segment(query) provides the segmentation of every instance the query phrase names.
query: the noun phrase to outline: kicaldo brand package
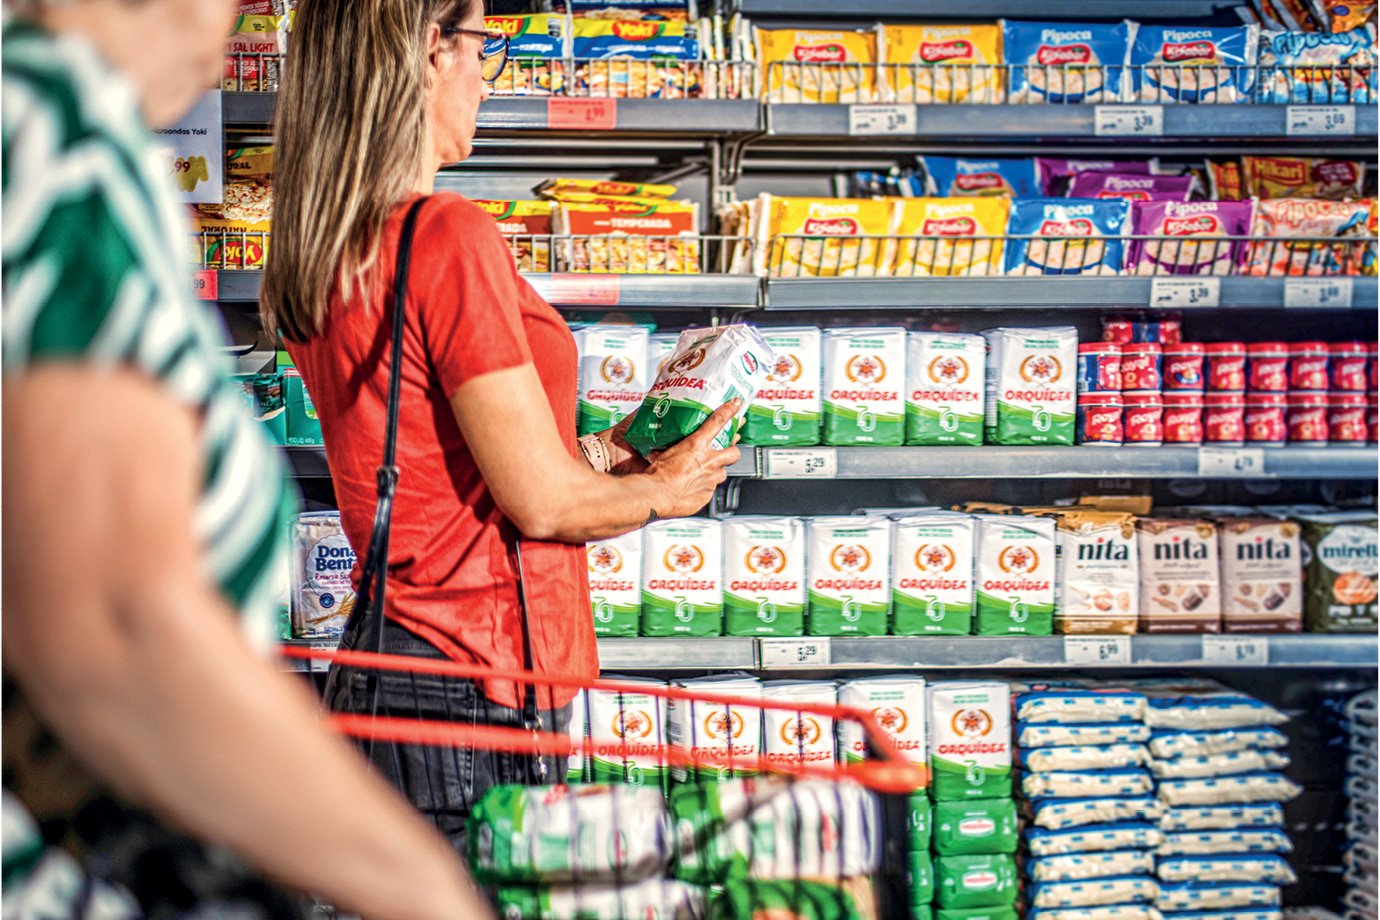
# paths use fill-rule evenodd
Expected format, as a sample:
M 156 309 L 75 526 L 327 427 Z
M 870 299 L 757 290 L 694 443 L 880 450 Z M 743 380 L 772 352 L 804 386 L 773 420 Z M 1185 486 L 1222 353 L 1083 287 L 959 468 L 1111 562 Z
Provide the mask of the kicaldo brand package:
M 1058 514 L 1056 526 L 1057 553 L 1056 568 L 1057 601 L 1054 622 L 1056 632 L 1066 634 L 1133 634 L 1137 631 L 1140 583 L 1135 518 L 1130 514 L 1074 509 Z
M 1006 683 L 946 681 L 927 686 L 928 720 L 932 771 L 931 796 L 935 801 L 949 801 L 970 798 L 1009 798 L 1012 793 L 1012 758 L 1009 687 Z
M 832 445 L 856 445 L 901 446 L 905 439 L 906 331 L 898 327 L 879 327 L 874 329 L 851 328 L 826 329 L 823 334 L 824 391 L 823 412 L 823 442 Z
M 303 513 L 297 517 L 292 528 L 294 557 L 291 618 L 293 635 L 297 638 L 337 638 L 342 634 L 356 601 L 351 575 L 357 557 L 343 531 L 339 511 Z
M 636 410 L 646 393 L 648 384 L 648 331 L 642 327 L 595 325 L 576 330 L 575 334 L 580 354 L 580 393 L 578 407 L 578 434 L 583 435 L 608 429 Z
M 669 699 L 667 710 L 667 738 L 672 745 L 689 753 L 695 762 L 689 766 L 672 764 L 671 778 L 676 783 L 712 781 L 755 774 L 763 751 L 762 712 L 759 707 L 706 700 Z M 671 686 L 709 697 L 761 698 L 762 683 L 746 673 L 730 673 L 708 677 L 676 680 Z
M 1204 519 L 1140 518 L 1137 524 L 1141 582 L 1139 627 L 1141 632 L 1219 632 L 1221 628 L 1222 599 L 1216 522 Z
M 762 193 L 754 204 L 758 270 L 773 277 L 839 277 L 888 275 L 891 262 L 881 238 L 894 231 L 895 210 L 892 202 L 880 199 L 780 197 Z
M 773 765 L 787 767 L 831 765 L 836 761 L 835 728 L 833 718 L 808 712 L 763 709 L 763 748 L 766 759 Z M 833 683 L 825 681 L 769 681 L 762 684 L 762 698 L 765 702 L 831 706 L 837 704 L 837 692 Z
M 906 760 L 924 771 L 926 787 L 929 780 L 929 753 L 926 726 L 926 683 L 923 678 L 899 675 L 846 681 L 838 687 L 838 704 L 871 712 L 879 727 L 888 734 Z M 857 763 L 870 758 L 867 737 L 862 724 L 853 720 L 844 720 L 839 723 L 838 736 L 840 758 L 846 763 Z
M 900 277 L 945 276 L 985 276 L 1002 274 L 1003 243 L 1010 212 L 1010 200 L 1004 197 L 984 198 L 904 198 L 895 200 L 897 235 L 922 239 L 903 239 L 887 245 L 893 251 L 882 258 L 893 274 Z
M 725 594 L 724 601 L 725 634 L 738 636 L 803 636 L 806 604 L 805 524 L 800 518 L 740 516 L 723 521 Z
M 807 524 L 807 558 L 808 596 L 807 634 L 816 636 L 886 636 L 890 601 L 889 555 L 891 522 L 884 518 L 865 516 L 836 516 L 811 518 Z
M 1052 633 L 1055 604 L 1054 578 L 1056 567 L 1055 525 L 1050 518 L 981 514 L 975 516 L 976 596 L 976 635 L 1048 635 Z
M 1223 603 L 1223 631 L 1228 632 L 1295 632 L 1300 630 L 1303 606 L 1301 573 L 1302 567 L 1299 524 L 1271 518 L 1222 518 L 1219 523 Z
M 611 679 L 634 686 L 630 689 L 617 691 L 601 689 L 587 690 L 587 708 L 590 738 L 594 746 L 591 760 L 593 782 L 615 782 L 664 788 L 668 775 L 666 761 L 662 748 L 666 742 L 667 719 L 667 698 L 638 692 L 636 686 L 666 688 L 666 682 L 660 680 L 607 675 Z
M 987 346 L 985 422 L 984 438 L 987 443 L 1009 445 L 1073 445 L 1076 411 L 1076 368 L 1078 336 L 1075 327 L 1025 328 L 1010 327 L 983 331 Z
M 633 637 L 638 635 L 642 592 L 643 532 L 639 530 L 619 536 L 586 544 L 588 581 L 596 635 L 602 637 Z
M 975 603 L 974 572 L 974 521 L 970 516 L 941 512 L 897 516 L 892 522 L 892 635 L 970 635 Z
M 821 390 L 822 372 L 821 354 L 822 344 L 821 330 L 816 327 L 759 328 L 761 336 L 774 355 L 765 380 L 758 389 L 748 410 L 743 431 L 743 443 L 776 446 L 806 446 L 820 443 L 822 408 Z
M 914 445 L 978 445 L 982 443 L 985 363 L 985 341 L 980 335 L 912 332 L 907 335 L 906 388 L 906 443 Z
M 723 608 L 722 555 L 722 525 L 717 521 L 698 517 L 652 522 L 644 529 L 641 634 L 648 637 L 685 636 L 716 636 L 722 633 Z
M 1325 632 L 1375 631 L 1377 616 L 1377 523 L 1374 511 L 1351 511 L 1326 514 L 1313 514 L 1301 516 L 1305 571 L 1305 620 L 1310 631 Z
M 878 34 L 875 29 L 854 31 L 844 30 L 831 31 L 752 28 L 752 38 L 766 101 L 777 103 L 862 103 L 875 101 L 877 93 Z
M 1004 100 L 1002 71 L 1001 30 L 997 25 L 946 24 L 942 25 L 883 25 L 883 78 L 881 91 L 884 99 L 901 103 L 986 104 L 1000 103 Z

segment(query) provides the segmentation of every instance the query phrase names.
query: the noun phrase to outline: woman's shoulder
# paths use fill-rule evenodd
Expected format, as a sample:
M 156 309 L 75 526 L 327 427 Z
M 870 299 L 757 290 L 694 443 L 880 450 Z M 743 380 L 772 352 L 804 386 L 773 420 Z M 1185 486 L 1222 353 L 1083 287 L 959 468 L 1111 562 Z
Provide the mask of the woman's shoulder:
M 501 238 L 502 234 L 492 216 L 477 204 L 463 195 L 453 191 L 440 191 L 432 194 L 423 206 L 418 225 L 419 232 L 433 232 L 440 230 L 464 229 L 467 235 Z

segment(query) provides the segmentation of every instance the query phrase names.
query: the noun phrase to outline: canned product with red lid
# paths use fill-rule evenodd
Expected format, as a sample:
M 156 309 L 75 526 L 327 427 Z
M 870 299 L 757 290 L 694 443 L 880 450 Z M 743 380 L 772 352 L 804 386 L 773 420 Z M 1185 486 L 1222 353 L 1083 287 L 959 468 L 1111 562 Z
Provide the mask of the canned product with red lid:
M 1123 416 L 1124 438 L 1126 446 L 1160 446 L 1163 442 L 1163 399 L 1158 391 L 1123 392 Z
M 1091 446 L 1120 446 L 1123 442 L 1123 400 L 1119 393 L 1091 393 L 1078 396 L 1077 415 L 1077 438 L 1079 444 Z
M 1291 391 L 1287 397 L 1287 439 L 1290 444 L 1313 445 L 1325 445 L 1328 441 L 1328 411 L 1329 401 L 1327 392 Z
M 1246 345 L 1240 342 L 1218 342 L 1205 345 L 1208 390 L 1220 392 L 1243 392 L 1246 387 Z
M 1120 345 L 1129 343 L 1133 341 L 1132 328 L 1132 322 L 1123 320 L 1103 320 L 1102 342 Z
M 1327 343 L 1311 341 L 1291 343 L 1289 347 L 1289 390 L 1294 391 L 1326 391 L 1329 387 L 1329 352 Z
M 1162 374 L 1163 378 L 1163 389 L 1167 391 L 1180 390 L 1201 392 L 1205 386 L 1204 370 L 1205 348 L 1202 343 L 1179 343 L 1164 346 Z
M 1132 343 L 1121 346 L 1121 378 L 1123 391 L 1159 391 L 1162 387 L 1162 347 L 1155 343 Z
M 1204 398 L 1201 393 L 1179 392 L 1166 392 L 1163 396 L 1163 441 L 1168 444 L 1201 444 L 1205 437 L 1203 420 L 1204 408 Z
M 1365 393 L 1334 392 L 1329 395 L 1329 444 L 1336 446 L 1360 446 L 1365 444 L 1370 437 L 1367 422 L 1367 399 Z
M 1122 389 L 1121 356 L 1121 346 L 1105 342 L 1081 343 L 1078 348 L 1079 362 L 1078 393 L 1118 392 Z
M 1288 345 L 1282 342 L 1258 342 L 1247 345 L 1247 389 L 1253 392 L 1285 392 L 1288 388 Z
M 1366 398 L 1366 418 L 1368 438 L 1369 443 L 1376 444 L 1380 432 L 1380 392 L 1371 391 Z
M 1263 446 L 1282 446 L 1286 443 L 1287 435 L 1286 415 L 1287 401 L 1285 394 L 1267 393 L 1253 393 L 1247 395 L 1244 419 L 1247 443 Z
M 1331 367 L 1332 391 L 1365 392 L 1367 388 L 1367 344 L 1359 341 L 1332 343 L 1329 348 Z
M 1368 388 L 1372 391 L 1380 390 L 1380 383 L 1377 383 L 1377 377 L 1380 377 L 1380 343 L 1374 341 L 1367 343 L 1368 357 Z
M 1181 341 L 1181 321 L 1174 319 L 1167 319 L 1152 321 L 1133 321 L 1114 319 L 1103 321 L 1103 341 L 1117 344 L 1144 343 L 1152 343 L 1164 345 L 1175 344 Z
M 1241 446 L 1245 439 L 1245 398 L 1243 394 L 1229 393 L 1208 393 L 1204 401 L 1204 428 L 1205 442 L 1225 446 Z

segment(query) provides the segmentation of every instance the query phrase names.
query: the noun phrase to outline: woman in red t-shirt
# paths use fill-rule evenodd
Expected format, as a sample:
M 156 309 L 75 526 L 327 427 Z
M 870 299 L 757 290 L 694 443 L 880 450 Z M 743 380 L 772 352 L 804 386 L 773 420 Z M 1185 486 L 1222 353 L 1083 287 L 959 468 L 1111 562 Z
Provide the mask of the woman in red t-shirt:
M 416 197 L 428 194 L 417 223 L 410 268 L 403 348 L 398 451 L 399 482 L 391 534 L 384 651 L 515 668 L 524 665 L 523 599 L 532 665 L 538 671 L 593 678 L 599 668 L 588 597 L 584 542 L 630 531 L 655 518 L 692 514 L 703 508 L 739 453 L 710 445 L 738 406 L 725 406 L 694 435 L 648 464 L 624 445 L 618 428 L 576 442 L 577 356 L 572 336 L 560 316 L 522 279 L 492 218 L 461 195 L 431 192 L 438 168 L 469 156 L 478 110 L 503 47 L 488 49 L 478 0 L 379 0 L 366 6 L 345 0 L 304 0 L 298 7 L 277 110 L 274 234 L 264 280 L 263 309 L 266 328 L 280 330 L 317 408 L 345 531 L 355 548 L 368 545 L 386 417 L 394 265 L 403 215 Z M 374 745 L 374 762 L 441 826 L 459 840 L 467 811 L 488 785 L 541 777 L 521 758 L 477 751 Z M 437 720 L 520 725 L 520 690 L 511 683 L 384 675 L 380 708 Z M 361 673 L 332 684 L 332 707 L 349 710 L 368 708 L 372 697 Z M 555 690 L 543 699 L 548 724 L 559 729 L 573 690 Z

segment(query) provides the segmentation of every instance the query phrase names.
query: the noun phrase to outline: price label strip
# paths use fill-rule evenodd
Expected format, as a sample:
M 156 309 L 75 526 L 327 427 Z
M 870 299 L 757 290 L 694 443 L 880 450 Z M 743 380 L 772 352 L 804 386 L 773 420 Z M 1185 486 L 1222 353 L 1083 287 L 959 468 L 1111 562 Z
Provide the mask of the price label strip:
M 1094 120 L 1095 137 L 1155 137 L 1162 136 L 1164 132 L 1163 106 L 1153 105 L 1129 105 L 1123 106 L 1099 105 L 1095 107 Z
M 1353 136 L 1356 132 L 1355 106 L 1305 105 L 1293 105 L 1287 107 L 1286 118 L 1286 135 L 1291 136 Z
M 617 128 L 617 100 L 613 98 L 585 98 L 551 97 L 547 103 L 547 128 L 553 130 L 600 130 L 611 131 Z
M 1221 293 L 1221 279 L 1216 277 L 1195 278 L 1171 277 L 1152 278 L 1149 306 L 1153 308 L 1215 308 L 1220 305 Z
M 825 480 L 837 478 L 837 451 L 832 448 L 811 448 L 809 449 L 764 449 L 764 479 L 812 479 Z
M 1211 448 L 1206 447 L 1198 449 L 1198 476 L 1209 478 L 1252 478 L 1265 476 L 1265 454 L 1262 448 Z
M 1261 636 L 1242 636 L 1238 637 L 1203 635 L 1202 640 L 1202 659 L 1204 663 L 1228 666 L 1263 666 L 1269 664 L 1269 638 Z
M 1285 280 L 1284 303 L 1285 308 L 1323 308 L 1349 308 L 1353 305 L 1354 285 L 1353 278 L 1289 278 Z
M 830 638 L 764 638 L 758 640 L 759 665 L 762 669 L 785 668 L 809 668 L 830 665 L 832 660 Z
M 1129 665 L 1131 661 L 1132 642 L 1130 636 L 1076 637 L 1065 636 L 1064 641 L 1064 661 L 1069 664 L 1104 665 Z
M 218 273 L 214 270 L 198 270 L 193 272 L 193 290 L 197 300 L 208 301 L 214 301 L 218 299 Z
M 565 274 L 537 274 L 526 275 L 529 282 L 545 300 L 554 305 L 594 305 L 613 306 L 619 303 L 621 296 L 621 276 L 577 273 Z
M 849 105 L 849 134 L 853 136 L 864 136 L 915 135 L 917 131 L 917 108 L 913 105 Z

